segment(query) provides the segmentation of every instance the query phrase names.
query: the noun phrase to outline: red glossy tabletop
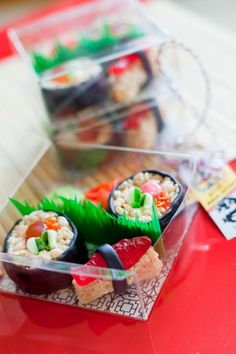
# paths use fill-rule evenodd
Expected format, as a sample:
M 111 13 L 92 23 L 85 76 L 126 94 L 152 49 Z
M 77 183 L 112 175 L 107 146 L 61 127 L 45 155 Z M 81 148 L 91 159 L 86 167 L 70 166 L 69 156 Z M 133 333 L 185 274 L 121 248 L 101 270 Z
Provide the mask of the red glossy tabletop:
M 148 321 L 144 322 L 135 321 L 87 311 L 62 305 L 53 304 L 10 295 L 0 294 L 0 353 L 7 354 L 126 354 L 198 354 L 236 354 L 236 239 L 227 242 L 203 209 L 200 206 L 186 237 L 176 262 L 165 284 L 150 316 Z M 10 53 L 4 30 L 0 35 L 2 56 Z M 69 1 L 74 3 L 79 1 Z

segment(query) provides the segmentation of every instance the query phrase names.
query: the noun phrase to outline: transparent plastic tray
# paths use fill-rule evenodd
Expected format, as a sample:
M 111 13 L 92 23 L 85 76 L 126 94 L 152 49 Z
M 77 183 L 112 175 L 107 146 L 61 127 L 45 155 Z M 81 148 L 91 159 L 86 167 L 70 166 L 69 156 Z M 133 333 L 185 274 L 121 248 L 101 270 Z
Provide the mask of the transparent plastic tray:
M 75 119 L 69 121 L 65 124 L 58 124 L 51 132 L 51 138 L 58 144 L 62 143 L 64 146 L 78 143 L 87 143 L 122 146 L 126 147 L 146 149 L 155 148 L 160 140 L 159 138 L 163 130 L 166 125 L 160 109 L 154 97 L 149 99 L 145 99 L 123 106 L 110 109 L 103 113 L 96 112 L 96 116 L 91 110 L 86 116 L 81 116 L 80 120 Z
M 149 18 L 143 6 L 136 1 L 128 0 L 117 1 L 113 0 L 98 1 L 97 7 L 92 4 L 80 5 L 75 7 L 71 7 L 64 11 L 46 16 L 27 25 L 9 30 L 9 35 L 14 46 L 27 63 L 33 67 L 40 85 L 43 98 L 52 122 L 67 120 L 71 115 L 77 116 L 87 108 L 92 107 L 96 110 L 101 106 L 105 109 L 109 106 L 116 104 L 126 104 L 136 98 L 138 94 L 145 92 L 155 83 L 159 86 L 158 67 L 158 46 L 168 38 L 166 32 Z
M 129 317 L 141 320 L 147 320 L 156 301 L 181 246 L 183 240 L 189 228 L 195 209 L 188 201 L 186 197 L 192 178 L 194 167 L 192 162 L 188 155 L 165 153 L 132 149 L 113 148 L 108 146 L 99 147 L 83 144 L 76 147 L 83 162 L 74 174 L 69 174 L 63 169 L 58 161 L 54 148 L 50 148 L 35 167 L 13 197 L 18 200 L 36 204 L 42 197 L 58 187 L 68 185 L 75 186 L 81 190 L 85 191 L 102 183 L 118 177 L 126 178 L 142 170 L 153 169 L 161 170 L 169 173 L 180 182 L 184 190 L 185 198 L 172 218 L 159 240 L 154 246 L 163 261 L 163 268 L 159 276 L 140 283 L 133 272 L 84 266 L 76 264 L 54 261 L 46 263 L 38 258 L 10 256 L 6 253 L 0 253 L 0 259 L 4 270 L 4 265 L 11 263 L 18 266 L 32 267 L 45 273 L 45 276 L 51 277 L 59 273 L 63 275 L 72 273 L 109 281 L 119 281 L 132 278 L 132 283 L 125 294 L 110 293 L 86 305 L 82 305 L 77 299 L 72 287 L 47 295 L 30 295 L 19 290 L 16 285 L 4 272 L 0 280 L 0 287 L 1 291 L 48 301 L 106 313 Z M 8 232 L 20 216 L 13 205 L 9 202 L 2 211 L 0 217 L 1 230 L 0 237 L 2 245 Z M 86 158 L 86 154 L 92 154 L 93 158 L 92 163 Z M 29 282 L 36 281 L 30 277 Z
M 75 119 L 68 120 L 67 122 L 58 124 L 54 129 L 48 130 L 50 136 L 56 146 L 61 163 L 67 168 L 73 170 L 78 168 L 80 163 L 80 154 L 77 150 L 77 145 L 88 143 L 96 145 L 102 145 L 117 146 L 127 148 L 148 149 L 161 150 L 165 151 L 171 147 L 178 143 L 178 139 L 186 134 L 186 126 L 188 123 L 188 117 L 180 116 L 177 113 L 177 106 L 174 102 L 165 100 L 160 102 L 154 98 L 145 98 L 118 108 L 102 112 L 97 111 L 95 115 L 90 111 L 79 120 Z M 173 116 L 174 106 L 176 110 Z

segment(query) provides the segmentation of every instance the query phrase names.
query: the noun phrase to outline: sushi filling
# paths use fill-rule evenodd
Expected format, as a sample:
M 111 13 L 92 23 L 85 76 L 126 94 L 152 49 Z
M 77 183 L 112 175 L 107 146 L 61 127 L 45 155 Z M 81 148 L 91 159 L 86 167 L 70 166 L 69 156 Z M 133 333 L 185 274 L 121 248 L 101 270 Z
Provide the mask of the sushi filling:
M 141 88 L 145 85 L 147 81 L 149 76 L 143 63 L 139 56 L 135 54 L 128 55 L 119 59 L 107 69 L 111 79 L 111 94 L 114 100 L 118 102 L 127 102 L 134 98 L 139 92 Z
M 102 68 L 100 65 L 96 64 L 91 60 L 86 58 L 80 58 L 82 59 L 72 61 L 58 67 L 50 72 L 49 75 L 47 74 L 44 75 L 45 82 L 43 84 L 44 89 L 63 89 L 80 84 L 86 83 L 89 80 L 98 78 L 102 72 Z M 47 75 L 49 76 L 53 75 L 56 76 L 52 79 L 47 80 Z M 61 72 L 65 72 L 65 74 L 59 75 L 56 74 Z
M 133 178 L 130 178 L 119 185 L 119 186 L 114 192 L 113 196 L 114 200 L 113 203 L 115 212 L 122 217 L 125 211 L 127 217 L 134 220 L 137 216 L 140 221 L 149 222 L 152 220 L 152 215 L 153 205 L 155 205 L 157 212 L 159 218 L 165 215 L 165 214 L 169 209 L 171 205 L 177 197 L 179 193 L 179 186 L 173 182 L 171 178 L 167 176 L 164 177 L 156 173 L 146 172 L 141 172 L 136 174 Z
M 37 210 L 26 216 L 16 225 L 12 231 L 8 241 L 8 254 L 15 255 L 37 257 L 41 257 L 47 260 L 54 260 L 63 254 L 68 248 L 74 237 L 74 234 L 68 221 L 65 217 L 61 216 L 54 212 L 48 211 Z

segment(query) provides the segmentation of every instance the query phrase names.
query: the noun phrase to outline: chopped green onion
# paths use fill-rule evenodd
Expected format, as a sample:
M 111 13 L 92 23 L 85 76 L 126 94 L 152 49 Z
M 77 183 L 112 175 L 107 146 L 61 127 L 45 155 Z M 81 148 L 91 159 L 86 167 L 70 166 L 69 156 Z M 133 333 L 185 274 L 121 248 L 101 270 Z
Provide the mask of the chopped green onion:
M 50 248 L 50 250 L 56 248 L 57 244 L 57 232 L 54 230 L 49 230 L 47 231 L 48 237 L 48 244 Z
M 144 193 L 143 196 L 144 194 L 144 200 L 143 207 L 144 209 L 148 208 L 147 209 L 152 207 L 153 203 L 153 199 L 152 195 L 148 193 Z
M 28 239 L 27 242 L 26 246 L 28 250 L 32 253 L 36 255 L 38 255 L 39 251 L 37 244 L 36 239 L 35 237 L 32 237 Z
M 39 252 L 47 249 L 47 245 L 43 238 L 39 237 L 37 237 L 36 239 L 35 237 L 35 241 L 38 248 Z

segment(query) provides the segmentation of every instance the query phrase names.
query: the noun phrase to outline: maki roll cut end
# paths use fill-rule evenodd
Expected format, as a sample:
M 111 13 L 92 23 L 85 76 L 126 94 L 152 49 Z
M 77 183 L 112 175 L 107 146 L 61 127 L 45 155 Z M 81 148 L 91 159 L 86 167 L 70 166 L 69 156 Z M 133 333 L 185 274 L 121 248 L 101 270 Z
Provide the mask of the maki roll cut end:
M 64 215 L 52 211 L 36 210 L 17 221 L 8 234 L 4 242 L 3 251 L 7 253 L 11 256 L 37 257 L 47 262 L 54 261 L 85 263 L 87 260 L 87 253 L 84 242 L 80 236 L 74 224 Z M 65 288 L 71 285 L 71 276 L 68 274 L 53 272 L 26 266 L 5 263 L 4 266 L 8 275 L 17 285 L 22 290 L 32 294 L 45 294 Z
M 145 170 L 134 175 L 120 182 L 113 190 L 109 198 L 109 204 L 110 212 L 117 217 L 122 216 L 125 211 L 127 218 L 135 220 L 136 216 L 140 221 L 148 223 L 153 219 L 153 208 L 155 206 L 160 223 L 161 229 L 164 230 L 170 220 L 180 205 L 184 197 L 183 187 L 170 175 L 164 172 L 153 170 Z
M 85 58 L 81 58 L 76 60 L 70 61 L 45 73 L 42 79 L 41 86 L 43 97 L 47 108 L 50 114 L 56 118 L 62 118 L 65 116 L 76 113 L 78 111 L 100 103 L 106 98 L 107 90 L 107 85 L 101 65 L 94 63 L 91 59 Z

